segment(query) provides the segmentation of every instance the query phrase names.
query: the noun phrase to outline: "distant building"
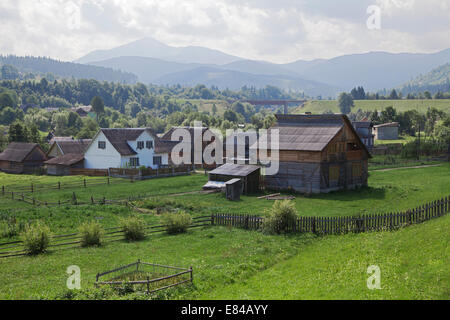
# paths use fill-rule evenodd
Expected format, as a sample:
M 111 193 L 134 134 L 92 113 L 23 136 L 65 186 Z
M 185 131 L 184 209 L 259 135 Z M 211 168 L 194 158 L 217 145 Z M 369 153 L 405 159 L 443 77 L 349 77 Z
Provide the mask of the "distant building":
M 353 121 L 352 124 L 361 140 L 370 151 L 373 147 L 374 145 L 374 135 L 372 131 L 373 129 L 373 125 L 371 121 Z
M 34 143 L 12 142 L 7 147 L 0 155 L 0 169 L 5 172 L 12 173 L 33 173 L 37 167 L 38 168 L 42 166 L 43 162 L 47 160 L 47 157 L 45 153 L 38 144 Z
M 141 166 L 150 167 L 154 169 L 171 164 L 170 153 L 173 147 L 177 142 L 162 140 L 149 128 L 117 128 L 113 129 L 100 129 L 92 140 L 87 148 L 84 156 L 85 160 L 84 162 L 85 168 L 99 169 L 116 168 L 123 168 L 127 167 L 136 168 Z
M 209 172 L 209 183 L 216 183 L 219 187 L 222 183 L 224 188 L 226 186 L 226 182 L 236 179 L 240 179 L 241 181 L 240 187 L 242 188 L 241 193 L 245 194 L 249 194 L 258 192 L 260 188 L 260 167 L 255 165 L 241 165 L 237 164 L 227 163 Z
M 398 138 L 399 124 L 398 122 L 392 122 L 373 126 L 374 130 L 375 139 L 378 140 L 397 140 Z
M 71 108 L 71 112 L 72 111 L 76 113 L 81 117 L 87 117 L 92 110 L 92 106 L 88 105 L 90 106 L 80 106 Z
M 58 156 L 49 160 L 43 163 L 47 166 L 47 175 L 70 175 L 70 168 L 84 168 L 84 158 L 83 154 L 72 154 L 68 153 L 68 154 Z

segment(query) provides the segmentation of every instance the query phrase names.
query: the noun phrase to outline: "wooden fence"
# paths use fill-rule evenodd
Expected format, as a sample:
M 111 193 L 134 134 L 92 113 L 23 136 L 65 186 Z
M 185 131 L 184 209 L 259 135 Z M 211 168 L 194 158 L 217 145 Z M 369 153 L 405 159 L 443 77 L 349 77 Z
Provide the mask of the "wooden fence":
M 165 177 L 183 175 L 190 173 L 193 169 L 189 166 L 176 166 L 172 167 L 165 167 L 156 169 L 148 168 L 109 168 L 109 175 L 112 177 L 124 178 L 136 180 L 140 180 L 153 178 L 158 177 Z
M 71 233 L 69 234 L 53 235 L 50 240 L 49 249 L 53 249 L 62 247 L 66 248 L 75 247 L 80 247 L 82 237 L 81 233 Z M 27 254 L 25 249 L 21 240 L 0 243 L 0 258 L 12 257 L 17 256 L 22 256 Z M 124 240 L 124 233 L 122 227 L 110 227 L 108 228 L 104 228 L 105 232 L 102 238 L 102 243 L 118 241 Z M 188 229 L 205 226 L 211 226 L 211 217 L 209 216 L 192 217 L 192 222 Z M 156 233 L 166 232 L 166 225 L 146 225 L 146 234 L 148 235 Z
M 139 260 L 137 262 L 116 268 L 96 275 L 96 286 L 103 285 L 109 285 L 114 286 L 127 284 L 137 287 L 149 294 L 183 284 L 187 282 L 193 282 L 193 271 L 192 267 L 188 268 L 183 268 L 158 264 L 143 262 Z M 103 281 L 99 281 L 101 277 L 109 276 L 113 278 Z
M 340 234 L 352 232 L 359 232 L 389 230 L 393 230 L 400 227 L 423 222 L 443 215 L 449 212 L 450 208 L 450 196 L 437 200 L 415 208 L 399 212 L 393 212 L 381 214 L 369 214 L 357 216 L 327 217 L 299 217 L 295 222 L 288 226 L 287 232 L 300 232 L 298 233 L 311 232 L 317 234 Z M 235 227 L 253 230 L 261 230 L 265 218 L 252 215 L 218 214 L 211 215 L 211 224 L 216 225 Z
M 108 170 L 106 169 L 97 169 L 77 168 L 70 168 L 69 171 L 69 175 L 74 175 L 93 176 L 108 176 Z

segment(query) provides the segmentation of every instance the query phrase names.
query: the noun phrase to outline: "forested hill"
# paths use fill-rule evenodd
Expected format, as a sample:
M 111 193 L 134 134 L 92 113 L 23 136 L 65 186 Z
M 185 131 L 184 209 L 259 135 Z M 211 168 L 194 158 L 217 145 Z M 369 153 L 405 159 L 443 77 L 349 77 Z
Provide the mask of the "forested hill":
M 0 54 L 0 65 L 11 65 L 18 69 L 21 73 L 27 73 L 47 75 L 49 73 L 64 78 L 89 79 L 94 79 L 100 81 L 107 81 L 131 84 L 138 82 L 137 76 L 128 72 L 124 72 L 104 67 L 80 64 L 78 63 L 65 62 L 44 57 L 30 57 L 32 56 L 23 57 L 11 55 L 4 56 Z
M 439 92 L 450 92 L 450 63 L 445 63 L 447 64 L 442 65 L 423 75 L 419 76 L 400 87 L 401 92 L 405 95 L 411 93 L 415 93 L 419 92 L 428 91 L 432 94 Z

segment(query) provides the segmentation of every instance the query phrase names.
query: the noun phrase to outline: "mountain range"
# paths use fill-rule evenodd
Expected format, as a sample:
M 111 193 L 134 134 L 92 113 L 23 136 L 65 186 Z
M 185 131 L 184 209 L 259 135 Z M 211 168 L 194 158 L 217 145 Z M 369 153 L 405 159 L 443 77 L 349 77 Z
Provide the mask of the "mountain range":
M 169 84 L 194 85 L 200 83 L 207 85 L 214 85 L 222 89 L 238 89 L 243 85 L 259 87 L 273 85 L 285 89 L 301 90 L 312 96 L 321 95 L 325 97 L 334 96 L 344 90 L 348 91 L 357 86 L 362 86 L 368 91 L 376 91 L 400 86 L 416 77 L 450 61 L 450 49 L 434 53 L 400 53 L 374 52 L 345 55 L 330 59 L 300 60 L 289 63 L 279 64 L 262 61 L 249 60 L 204 47 L 173 47 L 150 38 L 146 38 L 108 50 L 94 51 L 74 62 L 116 69 L 135 74 L 141 82 L 164 85 Z

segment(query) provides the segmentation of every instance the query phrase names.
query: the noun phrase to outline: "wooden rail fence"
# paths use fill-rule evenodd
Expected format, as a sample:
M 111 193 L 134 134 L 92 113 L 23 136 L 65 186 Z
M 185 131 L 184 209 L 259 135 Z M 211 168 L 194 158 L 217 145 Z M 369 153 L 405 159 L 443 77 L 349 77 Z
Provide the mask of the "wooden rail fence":
M 423 222 L 443 215 L 449 212 L 450 208 L 450 196 L 446 197 L 409 210 L 379 214 L 366 214 L 358 216 L 326 217 L 300 217 L 292 224 L 288 226 L 287 232 L 298 232 L 300 233 L 309 232 L 317 234 L 340 234 L 352 232 L 359 232 L 389 230 L 393 230 L 400 227 Z M 211 224 L 216 225 L 235 227 L 253 230 L 261 230 L 265 218 L 253 215 L 225 214 L 213 214 L 211 217 Z
M 114 286 L 127 284 L 140 287 L 148 294 L 153 293 L 189 282 L 193 283 L 193 268 L 183 268 L 158 264 L 153 263 L 141 262 L 139 259 L 137 262 L 122 266 L 112 270 L 97 274 L 95 286 L 104 285 L 109 285 Z M 104 277 L 111 274 L 112 278 L 104 281 L 99 281 L 101 277 Z M 186 275 L 189 277 L 186 279 Z
M 53 235 L 50 240 L 49 248 L 51 249 L 60 247 L 71 248 L 80 247 L 82 236 L 79 232 L 74 233 L 57 235 Z M 0 243 L 0 258 L 27 255 L 26 251 L 21 240 L 17 240 L 13 241 Z M 122 227 L 107 227 L 109 228 L 104 228 L 105 232 L 102 238 L 102 243 L 118 241 L 121 241 L 125 239 Z M 211 226 L 211 216 L 206 216 L 194 217 L 192 222 L 188 229 L 205 226 Z M 166 232 L 166 225 L 146 225 L 146 234 L 148 235 L 156 233 Z

